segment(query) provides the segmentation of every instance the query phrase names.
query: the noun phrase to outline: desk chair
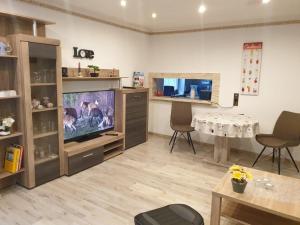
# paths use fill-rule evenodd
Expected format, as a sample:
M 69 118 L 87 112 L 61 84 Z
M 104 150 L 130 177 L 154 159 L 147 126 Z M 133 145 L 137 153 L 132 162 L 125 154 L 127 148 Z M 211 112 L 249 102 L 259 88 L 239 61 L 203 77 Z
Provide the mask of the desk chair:
M 172 104 L 170 123 L 171 128 L 175 131 L 174 132 L 171 139 L 169 143 L 169 145 L 173 144 L 172 145 L 170 152 L 171 154 L 175 145 L 178 133 L 186 139 L 189 145 L 191 145 L 194 153 L 195 155 L 196 153 L 190 133 L 194 131 L 194 127 L 191 127 L 192 117 L 192 108 L 191 103 L 183 102 L 179 102 L 173 101 Z M 183 134 L 187 133 L 187 137 Z
M 256 141 L 265 147 L 263 149 L 253 164 L 252 166 L 253 168 L 267 147 L 273 148 L 273 153 L 272 160 L 274 164 L 275 158 L 275 152 L 278 151 L 278 174 L 280 174 L 280 165 L 281 151 L 284 147 L 286 149 L 296 169 L 299 174 L 299 169 L 288 147 L 295 147 L 300 145 L 300 114 L 286 111 L 283 111 L 279 117 L 276 123 L 272 134 L 260 134 L 256 135 Z

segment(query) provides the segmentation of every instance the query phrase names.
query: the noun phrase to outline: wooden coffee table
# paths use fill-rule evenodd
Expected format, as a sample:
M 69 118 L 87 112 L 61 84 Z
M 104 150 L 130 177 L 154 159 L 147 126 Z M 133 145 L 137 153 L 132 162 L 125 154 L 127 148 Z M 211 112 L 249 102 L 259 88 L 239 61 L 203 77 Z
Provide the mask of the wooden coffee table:
M 248 171 L 252 172 L 254 179 L 261 178 L 268 178 L 274 186 L 273 190 L 267 190 L 263 187 L 256 185 L 254 181 L 249 182 L 247 186 L 244 194 L 240 194 L 233 192 L 232 187 L 230 174 L 228 172 L 225 176 L 212 192 L 211 225 L 219 225 L 221 216 L 225 217 L 243 224 L 254 225 L 300 225 L 300 179 L 283 176 L 262 171 L 246 168 Z

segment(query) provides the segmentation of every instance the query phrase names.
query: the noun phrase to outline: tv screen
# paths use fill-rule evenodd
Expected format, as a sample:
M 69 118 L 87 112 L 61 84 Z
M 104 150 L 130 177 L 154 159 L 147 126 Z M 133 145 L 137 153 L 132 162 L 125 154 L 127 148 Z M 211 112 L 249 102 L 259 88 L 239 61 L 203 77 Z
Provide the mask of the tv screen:
M 115 94 L 113 90 L 108 90 L 104 91 L 83 92 L 69 93 L 64 93 L 63 96 L 64 116 L 63 120 L 64 128 L 64 138 L 65 142 L 77 140 L 84 138 L 91 135 L 95 135 L 105 131 L 110 130 L 114 128 L 115 99 Z

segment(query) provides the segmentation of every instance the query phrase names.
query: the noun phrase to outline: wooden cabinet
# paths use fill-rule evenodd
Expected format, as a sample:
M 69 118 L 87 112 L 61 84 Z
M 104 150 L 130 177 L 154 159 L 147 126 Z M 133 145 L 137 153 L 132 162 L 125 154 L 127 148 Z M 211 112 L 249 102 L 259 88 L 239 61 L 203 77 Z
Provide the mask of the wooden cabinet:
M 22 107 L 23 103 L 22 94 L 22 88 L 20 82 L 21 78 L 17 71 L 17 66 L 19 62 L 19 58 L 16 54 L 16 49 L 13 49 L 13 55 L 0 55 L 0 91 L 7 91 L 12 90 L 16 91 L 16 96 L 5 97 L 1 94 L 0 101 L 0 118 L 1 120 L 8 117 L 12 117 L 15 121 L 11 131 L 11 134 L 3 136 L 0 136 L 0 188 L 2 188 L 16 183 L 17 181 L 22 182 L 21 178 L 24 174 L 24 167 L 15 173 L 11 173 L 4 171 L 4 163 L 5 153 L 8 146 L 15 144 L 24 145 L 24 141 L 23 136 L 24 132 L 23 127 L 23 112 Z M 11 43 L 12 40 L 8 37 L 0 37 L 0 41 L 7 42 Z M 28 164 L 24 160 L 23 167 Z
M 148 89 L 143 88 L 141 89 L 122 89 L 116 91 L 116 114 L 117 112 L 116 129 L 117 131 L 125 133 L 125 149 L 130 148 L 147 141 L 148 133 Z
M 103 146 L 99 147 L 73 156 L 70 156 L 68 159 L 68 175 L 72 175 L 79 172 L 84 170 L 88 168 L 96 165 L 104 161 Z
M 72 142 L 65 144 L 64 151 L 64 158 L 65 174 L 69 176 L 101 163 L 102 162 L 118 155 L 122 154 L 124 149 L 124 134 L 116 132 L 116 136 L 107 135 L 103 134 L 104 135 L 91 140 L 79 143 L 77 142 Z
M 24 100 L 24 123 L 25 131 L 24 133 L 27 164 L 25 186 L 31 188 L 56 178 L 63 175 L 63 160 L 61 160 L 63 156 L 63 150 L 62 99 L 61 60 L 60 43 L 58 40 L 22 35 L 13 35 L 15 48 L 17 49 L 20 60 L 18 72 L 22 78 L 22 93 Z M 34 108 L 32 103 L 33 99 L 36 105 Z M 37 107 L 39 101 L 42 106 Z

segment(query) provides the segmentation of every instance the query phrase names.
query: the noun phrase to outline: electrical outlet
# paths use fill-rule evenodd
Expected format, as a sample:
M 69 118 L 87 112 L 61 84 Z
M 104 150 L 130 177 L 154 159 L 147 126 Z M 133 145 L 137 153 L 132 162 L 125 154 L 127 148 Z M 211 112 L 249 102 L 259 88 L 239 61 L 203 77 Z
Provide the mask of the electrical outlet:
M 234 93 L 233 107 L 234 106 L 238 106 L 239 102 L 239 94 L 238 93 Z

